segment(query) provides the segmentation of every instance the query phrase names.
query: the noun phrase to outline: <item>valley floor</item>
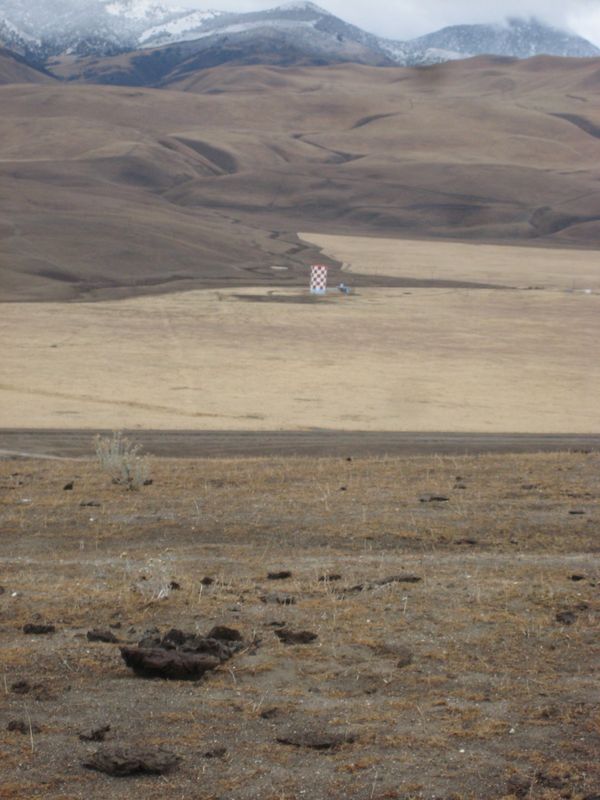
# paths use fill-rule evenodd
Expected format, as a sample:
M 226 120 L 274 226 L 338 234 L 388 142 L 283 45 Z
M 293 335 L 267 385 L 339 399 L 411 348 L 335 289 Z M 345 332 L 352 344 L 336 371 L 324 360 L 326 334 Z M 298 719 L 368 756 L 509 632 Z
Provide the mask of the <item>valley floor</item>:
M 342 276 L 354 291 L 347 297 L 333 288 L 325 298 L 313 299 L 304 288 L 248 288 L 198 291 L 93 303 L 3 303 L 0 328 L 3 344 L 0 387 L 0 428 L 131 428 L 219 430 L 308 430 L 315 428 L 365 431 L 559 433 L 600 433 L 600 363 L 596 355 L 600 331 L 600 291 L 596 253 L 321 236 L 312 239 L 346 265 Z M 352 286 L 355 272 L 415 281 L 404 287 Z M 455 284 L 435 288 L 427 282 L 435 279 Z

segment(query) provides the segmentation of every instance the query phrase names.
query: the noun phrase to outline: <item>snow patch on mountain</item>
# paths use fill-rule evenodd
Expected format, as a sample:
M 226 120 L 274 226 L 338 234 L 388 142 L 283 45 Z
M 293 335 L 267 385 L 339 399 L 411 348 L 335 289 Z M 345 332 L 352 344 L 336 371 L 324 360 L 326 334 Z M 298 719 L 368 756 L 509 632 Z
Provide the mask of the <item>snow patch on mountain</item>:
M 8 20 L 0 20 L 0 40 L 2 37 L 4 28 L 4 34 L 9 34 L 9 36 L 17 38 L 31 44 L 37 45 L 41 45 L 41 40 L 38 38 L 29 34 L 21 29 L 18 28 Z
M 111 15 L 125 18 L 138 20 L 147 18 L 154 19 L 159 16 L 162 17 L 168 16 L 169 12 L 165 7 L 145 0 L 122 0 L 119 2 L 111 2 L 105 5 L 105 10 Z
M 196 11 L 167 22 L 156 25 L 142 32 L 139 37 L 139 43 L 143 45 L 152 39 L 152 46 L 156 46 L 157 42 L 169 42 L 183 41 L 194 37 L 195 33 L 200 31 L 200 30 L 208 20 L 213 20 L 221 16 L 222 12 L 214 11 Z

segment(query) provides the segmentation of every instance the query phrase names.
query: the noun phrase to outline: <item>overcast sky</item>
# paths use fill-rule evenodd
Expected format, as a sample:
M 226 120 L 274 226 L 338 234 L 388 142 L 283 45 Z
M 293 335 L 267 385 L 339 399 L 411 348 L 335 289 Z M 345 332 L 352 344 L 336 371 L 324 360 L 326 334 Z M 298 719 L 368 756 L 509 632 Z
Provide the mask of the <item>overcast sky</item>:
M 593 41 L 600 46 L 600 0 L 321 0 L 318 4 L 332 13 L 371 32 L 397 39 L 412 38 L 452 24 L 483 22 L 497 22 L 508 16 L 534 16 L 560 27 L 566 27 Z M 282 4 L 282 0 L 183 0 L 186 4 L 196 8 L 208 7 L 220 10 L 241 11 L 261 10 Z

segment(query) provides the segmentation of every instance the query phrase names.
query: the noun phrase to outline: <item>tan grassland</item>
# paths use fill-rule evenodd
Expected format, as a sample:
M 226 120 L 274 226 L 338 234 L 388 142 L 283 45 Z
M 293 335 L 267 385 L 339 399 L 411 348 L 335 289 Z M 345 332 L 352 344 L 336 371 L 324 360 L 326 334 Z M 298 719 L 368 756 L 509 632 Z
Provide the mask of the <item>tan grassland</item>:
M 381 275 L 417 279 L 471 281 L 511 287 L 559 290 L 600 290 L 600 252 L 596 250 L 571 250 L 517 246 L 448 242 L 440 247 L 424 241 L 368 236 L 333 235 L 321 233 L 300 233 L 301 239 L 322 248 L 324 253 L 342 263 L 345 272 L 366 275 Z
M 319 427 L 359 430 L 591 433 L 600 431 L 600 364 L 596 354 L 600 331 L 600 294 L 564 291 L 570 281 L 582 287 L 593 282 L 595 254 L 445 244 L 314 237 L 361 270 L 389 270 L 424 277 L 425 264 L 436 265 L 438 276 L 470 281 L 494 278 L 509 285 L 520 269 L 535 271 L 536 284 L 550 286 L 547 290 L 398 288 L 362 288 L 347 298 L 335 292 L 311 304 L 302 289 L 210 290 L 87 304 L 3 304 L 0 316 L 1 354 L 0 427 L 248 429 L 267 430 Z

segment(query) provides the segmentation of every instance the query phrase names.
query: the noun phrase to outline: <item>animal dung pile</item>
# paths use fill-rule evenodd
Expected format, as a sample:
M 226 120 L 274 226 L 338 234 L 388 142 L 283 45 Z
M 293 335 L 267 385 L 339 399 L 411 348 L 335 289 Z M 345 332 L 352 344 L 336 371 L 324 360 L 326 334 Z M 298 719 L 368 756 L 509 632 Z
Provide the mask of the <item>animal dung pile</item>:
M 222 626 L 214 627 L 205 637 L 173 628 L 163 637 L 157 634 L 144 637 L 136 647 L 121 647 L 120 652 L 126 664 L 140 677 L 174 680 L 199 680 L 206 672 L 214 670 L 221 664 L 227 661 L 244 647 L 243 638 L 238 631 Z
M 84 767 L 101 772 L 114 777 L 126 777 L 134 775 L 161 775 L 170 772 L 176 768 L 181 761 L 180 757 L 161 748 L 153 749 L 130 747 L 108 746 L 99 750 L 82 763 Z

